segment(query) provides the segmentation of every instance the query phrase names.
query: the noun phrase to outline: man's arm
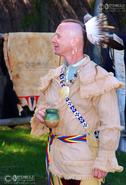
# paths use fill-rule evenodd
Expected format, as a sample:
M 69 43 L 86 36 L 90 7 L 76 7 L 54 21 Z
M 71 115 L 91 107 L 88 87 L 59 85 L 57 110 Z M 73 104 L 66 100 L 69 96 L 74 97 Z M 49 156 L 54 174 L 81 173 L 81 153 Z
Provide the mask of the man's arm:
M 100 117 L 100 125 L 98 129 L 100 130 L 99 139 L 99 148 L 98 155 L 94 164 L 95 174 L 97 169 L 98 169 L 105 172 L 109 172 L 122 171 L 123 169 L 123 167 L 119 166 L 116 159 L 115 152 L 117 149 L 119 144 L 120 132 L 121 127 L 120 126 L 120 122 L 118 106 L 117 98 L 115 90 L 114 89 L 110 91 L 105 93 L 102 95 L 97 103 L 96 110 L 97 108 L 99 119 Z
M 41 93 L 37 107 L 33 116 L 31 120 L 31 134 L 36 136 L 40 136 L 48 132 L 49 131 L 47 127 L 46 127 L 44 123 L 44 119 L 45 111 L 48 106 L 45 101 L 44 95 L 45 94 Z

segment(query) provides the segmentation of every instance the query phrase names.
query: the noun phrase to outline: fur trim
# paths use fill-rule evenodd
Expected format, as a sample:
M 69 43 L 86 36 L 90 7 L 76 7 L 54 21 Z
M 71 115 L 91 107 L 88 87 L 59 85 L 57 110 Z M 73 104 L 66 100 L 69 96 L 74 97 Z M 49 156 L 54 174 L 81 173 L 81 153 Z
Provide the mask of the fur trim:
M 94 179 L 93 176 L 89 175 L 89 176 L 80 175 L 70 174 L 61 174 L 53 168 L 54 167 L 49 166 L 49 169 L 52 174 L 59 177 L 60 178 L 65 178 L 67 180 L 71 179 L 80 180 L 93 180 Z

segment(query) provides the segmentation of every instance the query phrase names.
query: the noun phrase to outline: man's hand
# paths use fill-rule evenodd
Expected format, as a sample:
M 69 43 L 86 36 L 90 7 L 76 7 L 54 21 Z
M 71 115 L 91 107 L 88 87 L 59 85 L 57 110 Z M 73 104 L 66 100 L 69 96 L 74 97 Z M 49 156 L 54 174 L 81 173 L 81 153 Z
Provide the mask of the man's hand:
M 104 178 L 107 174 L 108 173 L 99 169 L 96 169 L 96 167 L 93 171 L 93 176 L 96 178 L 100 179 Z
M 35 112 L 34 117 L 36 117 L 42 124 L 44 121 L 45 111 L 46 109 L 42 107 L 40 107 L 36 109 Z

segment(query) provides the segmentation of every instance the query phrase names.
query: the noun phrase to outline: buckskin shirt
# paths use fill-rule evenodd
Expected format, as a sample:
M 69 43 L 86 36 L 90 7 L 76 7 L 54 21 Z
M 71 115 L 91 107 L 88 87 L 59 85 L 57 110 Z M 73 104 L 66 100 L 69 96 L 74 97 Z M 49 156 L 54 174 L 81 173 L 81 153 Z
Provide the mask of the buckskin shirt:
M 120 131 L 120 122 L 119 113 L 116 94 L 116 89 L 122 87 L 122 83 L 115 78 L 112 73 L 109 73 L 99 66 L 96 66 L 96 64 L 90 60 L 90 58 L 86 55 L 81 63 L 78 68 L 78 72 L 77 77 L 74 82 L 70 84 L 70 91 L 69 98 L 76 108 L 83 116 L 88 124 L 91 131 L 99 130 L 99 142 L 97 156 L 92 155 L 92 151 L 89 146 L 88 142 L 70 143 L 65 143 L 55 138 L 54 139 L 50 151 L 50 157 L 49 170 L 55 175 L 59 177 L 63 177 L 66 179 L 78 179 L 76 180 L 92 179 L 92 169 L 97 168 L 102 170 L 108 172 L 122 171 L 123 167 L 119 166 L 116 158 L 115 153 L 119 143 Z M 61 88 L 60 84 L 60 80 L 59 76 L 63 67 L 63 65 L 58 68 L 49 71 L 49 72 L 46 76 L 41 79 L 41 95 L 38 106 L 42 106 L 48 108 L 58 108 L 60 116 L 60 120 L 59 124 L 56 128 L 52 129 L 52 133 L 59 136 L 84 135 L 85 130 L 82 126 L 79 121 L 72 112 L 64 100 L 59 93 Z M 31 133 L 38 136 L 48 132 L 49 130 L 45 125 L 41 123 L 33 116 L 31 123 L 32 128 Z

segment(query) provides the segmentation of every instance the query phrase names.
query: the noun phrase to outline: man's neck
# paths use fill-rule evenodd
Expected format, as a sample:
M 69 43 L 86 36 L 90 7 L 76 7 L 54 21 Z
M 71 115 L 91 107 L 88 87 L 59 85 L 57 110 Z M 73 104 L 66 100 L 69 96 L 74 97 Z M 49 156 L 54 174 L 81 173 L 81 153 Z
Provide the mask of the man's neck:
M 69 65 L 75 64 L 76 63 L 82 59 L 83 57 L 84 59 L 84 54 L 83 53 L 79 53 L 75 55 L 69 55 L 64 57 L 65 60 L 68 64 Z

